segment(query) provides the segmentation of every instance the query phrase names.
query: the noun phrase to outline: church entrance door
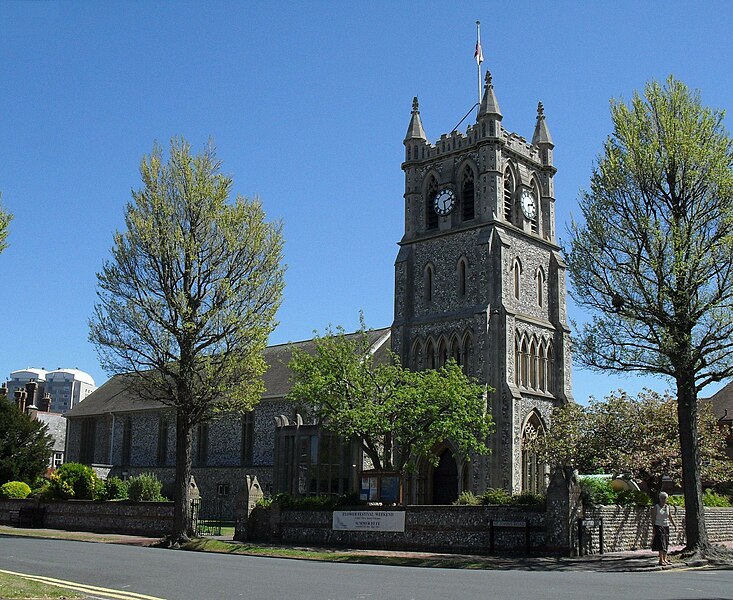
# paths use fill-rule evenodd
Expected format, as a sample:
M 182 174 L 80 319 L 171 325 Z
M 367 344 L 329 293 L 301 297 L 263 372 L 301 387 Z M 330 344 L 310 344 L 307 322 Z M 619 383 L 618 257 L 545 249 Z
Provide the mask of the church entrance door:
M 458 497 L 458 469 L 456 461 L 449 449 L 445 449 L 440 455 L 438 464 L 433 471 L 433 495 L 432 504 L 452 504 Z

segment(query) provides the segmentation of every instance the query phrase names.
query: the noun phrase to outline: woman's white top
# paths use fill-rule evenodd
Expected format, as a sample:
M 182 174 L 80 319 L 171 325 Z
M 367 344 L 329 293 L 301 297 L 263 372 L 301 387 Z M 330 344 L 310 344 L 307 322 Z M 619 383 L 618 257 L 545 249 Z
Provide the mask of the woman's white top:
M 655 525 L 669 527 L 671 523 L 670 518 L 670 508 L 668 504 L 661 506 L 657 503 L 655 506 Z

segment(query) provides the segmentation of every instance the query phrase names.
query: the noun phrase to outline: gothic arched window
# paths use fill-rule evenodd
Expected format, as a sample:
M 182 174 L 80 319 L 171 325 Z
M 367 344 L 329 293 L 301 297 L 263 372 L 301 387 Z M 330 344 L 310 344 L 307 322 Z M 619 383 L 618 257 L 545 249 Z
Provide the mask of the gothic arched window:
M 538 371 L 539 379 L 538 383 L 540 391 L 547 391 L 546 379 L 547 373 L 547 360 L 545 347 L 545 343 L 543 340 L 539 345 L 538 365 L 539 365 Z
M 537 349 L 536 344 L 534 339 L 530 342 L 529 353 L 529 386 L 534 389 L 537 389 L 538 379 L 538 362 Z
M 435 350 L 434 345 L 432 339 L 429 339 L 426 346 L 425 357 L 425 365 L 427 369 L 435 369 L 436 365 L 435 358 Z
M 445 365 L 448 359 L 448 348 L 445 339 L 441 339 L 438 348 L 437 364 L 436 367 L 439 368 Z
M 475 196 L 474 173 L 472 168 L 468 165 L 466 165 L 463 171 L 461 190 L 462 214 L 462 219 L 465 221 L 474 219 L 475 211 L 474 207 L 475 203 Z
M 450 353 L 450 358 L 454 359 L 458 365 L 462 365 L 463 361 L 463 357 L 461 352 L 460 343 L 458 337 L 454 335 L 451 342 Z
M 514 296 L 517 301 L 520 297 L 521 289 L 521 263 L 517 258 L 514 262 L 513 267 L 514 291 Z
M 458 282 L 458 296 L 463 298 L 466 294 L 467 270 L 467 262 L 465 258 L 461 258 L 458 263 L 457 268 Z
M 522 492 L 544 493 L 547 486 L 546 480 L 548 472 L 548 467 L 541 459 L 538 454 L 535 446 L 538 440 L 545 436 L 545 429 L 539 416 L 535 411 L 530 416 L 526 423 L 522 433 L 522 442 L 521 446 L 522 462 Z
M 513 200 L 515 189 L 515 184 L 513 175 L 511 170 L 507 168 L 504 174 L 504 192 L 503 196 L 504 214 L 504 218 L 508 223 L 513 223 Z
M 547 349 L 547 391 L 552 394 L 555 394 L 554 362 L 552 344 L 550 343 Z
M 470 332 L 466 332 L 463 338 L 463 370 L 465 374 L 469 375 L 472 371 L 473 349 L 473 340 L 472 336 Z
M 422 345 L 418 339 L 414 344 L 412 350 L 410 364 L 412 371 L 418 371 L 422 369 L 423 362 L 422 359 Z
M 527 387 L 528 383 L 529 357 L 526 338 L 521 341 L 520 356 L 520 371 L 521 379 L 520 377 L 521 386 Z
M 540 266 L 537 271 L 536 278 L 537 300 L 538 306 L 543 307 L 544 283 L 545 279 L 543 270 Z
M 434 198 L 438 190 L 438 184 L 434 176 L 431 176 L 426 188 L 425 197 L 425 204 L 426 226 L 427 229 L 436 229 L 438 226 L 438 214 L 435 212 L 433 204 Z
M 424 290 L 424 300 L 427 302 L 431 302 L 433 298 L 434 274 L 433 266 L 429 264 L 425 267 L 423 280 Z

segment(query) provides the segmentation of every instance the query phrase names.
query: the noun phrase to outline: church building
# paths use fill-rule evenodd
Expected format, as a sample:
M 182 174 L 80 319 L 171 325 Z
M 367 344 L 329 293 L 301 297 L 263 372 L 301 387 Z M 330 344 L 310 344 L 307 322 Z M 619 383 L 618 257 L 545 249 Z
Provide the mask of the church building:
M 525 449 L 525 440 L 544 434 L 552 409 L 571 400 L 569 329 L 567 325 L 565 271 L 555 233 L 553 145 L 541 103 L 531 143 L 506 129 L 489 73 L 475 121 L 465 132 L 451 131 L 432 144 L 428 141 L 415 97 L 405 140 L 404 232 L 395 263 L 395 312 L 392 327 L 370 332 L 374 352 L 385 354 L 389 346 L 405 365 L 415 370 L 437 368 L 453 357 L 467 373 L 494 388 L 485 401 L 496 428 L 489 441 L 490 454 L 462 460 L 448 439 L 440 446 L 437 467 L 426 461 L 405 481 L 405 501 L 418 504 L 451 504 L 463 490 L 479 494 L 489 488 L 503 488 L 512 492 L 545 491 L 547 468 Z M 252 413 L 234 418 L 219 418 L 201 425 L 194 434 L 194 475 L 204 497 L 222 497 L 229 513 L 246 475 L 257 475 L 264 490 L 311 494 L 357 492 L 360 461 L 349 448 L 312 429 L 285 398 L 290 388 L 289 360 L 291 345 L 266 348 L 265 394 Z M 126 476 L 151 471 L 170 484 L 174 476 L 175 419 L 169 407 L 137 398 L 124 375 L 116 376 L 67 413 L 67 459 L 94 465 L 100 473 Z M 314 348 L 311 340 L 296 344 L 306 350 Z
M 395 265 L 395 314 L 392 329 L 392 349 L 411 369 L 438 368 L 452 356 L 468 374 L 496 390 L 488 396 L 487 407 L 497 427 L 490 440 L 491 455 L 463 462 L 454 454 L 450 441 L 446 441 L 437 468 L 427 463 L 411 481 L 409 502 L 445 503 L 455 499 L 461 490 L 480 493 L 491 487 L 513 491 L 543 491 L 546 486 L 546 467 L 524 449 L 524 440 L 544 433 L 552 408 L 571 401 L 570 335 L 567 327 L 565 269 L 555 231 L 553 143 L 540 102 L 531 143 L 506 129 L 489 72 L 475 122 L 464 134 L 454 130 L 431 144 L 426 137 L 416 97 L 405 139 L 404 233 Z

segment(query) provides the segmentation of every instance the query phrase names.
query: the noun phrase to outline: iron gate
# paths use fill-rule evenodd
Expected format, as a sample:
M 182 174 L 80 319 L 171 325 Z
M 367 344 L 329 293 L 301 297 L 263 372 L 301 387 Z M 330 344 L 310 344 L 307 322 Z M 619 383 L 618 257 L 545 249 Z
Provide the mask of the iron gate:
M 191 501 L 191 515 L 192 527 L 195 535 L 200 537 L 207 536 L 221 536 L 223 517 L 223 503 L 221 498 L 214 498 L 212 499 L 195 499 Z

